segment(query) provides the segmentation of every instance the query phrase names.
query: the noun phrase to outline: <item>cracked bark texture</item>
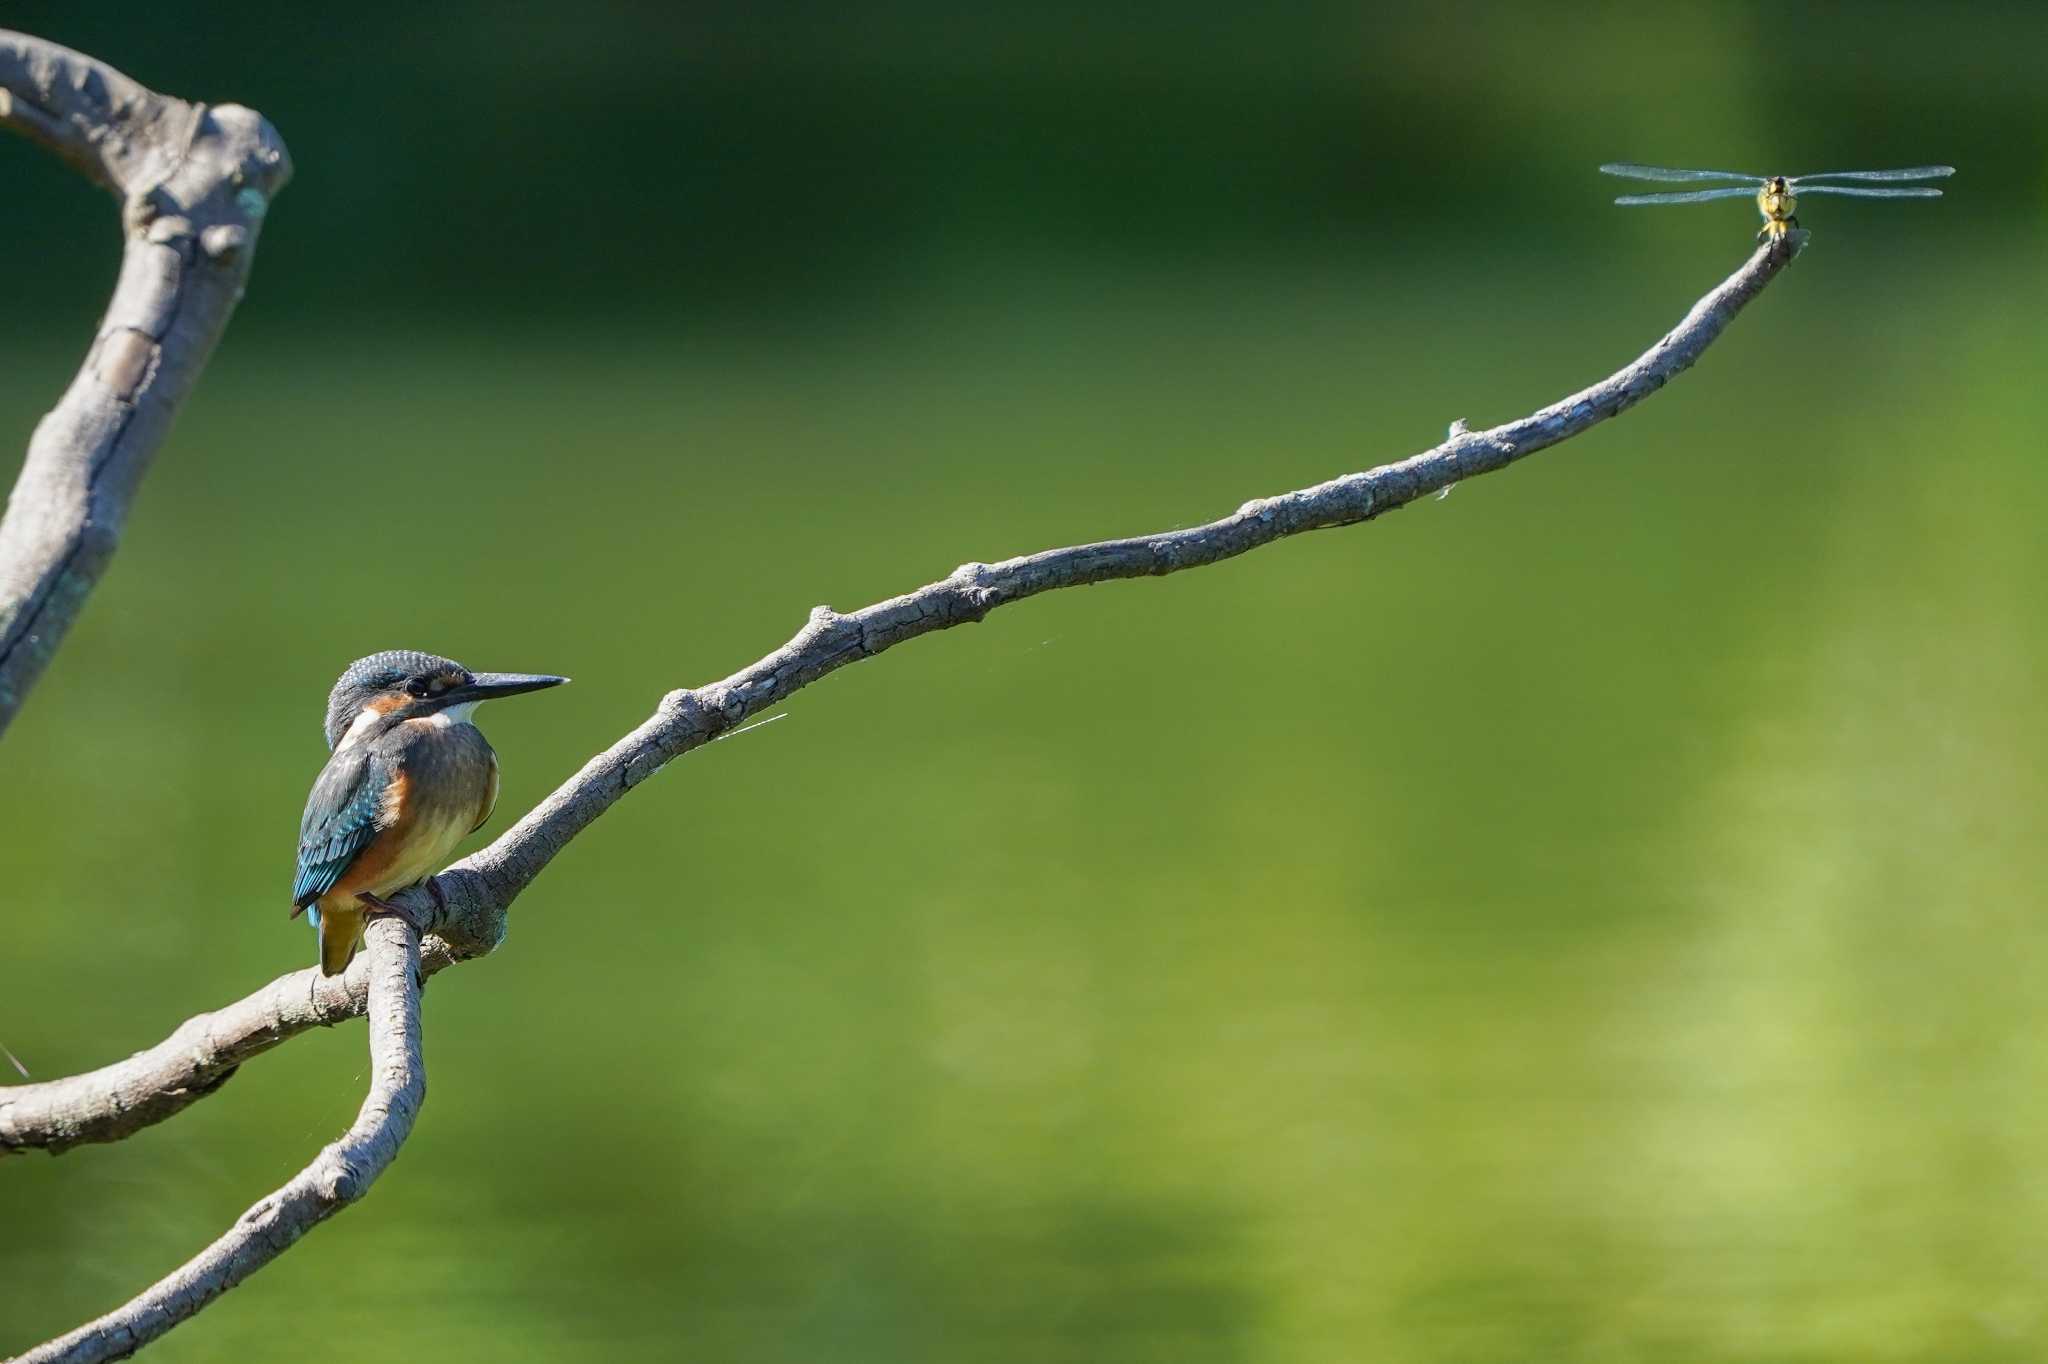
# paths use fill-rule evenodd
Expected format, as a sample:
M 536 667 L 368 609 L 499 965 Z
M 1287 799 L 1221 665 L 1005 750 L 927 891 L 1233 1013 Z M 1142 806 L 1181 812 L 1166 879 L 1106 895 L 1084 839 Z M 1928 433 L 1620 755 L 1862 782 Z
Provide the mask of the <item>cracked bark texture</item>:
M 0 527 L 0 735 L 5 733 L 114 553 L 135 490 L 242 296 L 262 218 L 292 169 L 282 141 L 261 115 L 240 106 L 191 103 L 155 93 L 101 62 L 40 39 L 0 29 L 0 123 L 45 146 L 118 197 L 124 230 L 123 261 L 113 295 L 76 379 L 36 428 Z
M 509 906 L 565 845 L 627 792 L 676 758 L 721 736 L 832 671 L 928 633 L 983 619 L 996 608 L 1055 589 L 1181 571 L 1230 558 L 1287 536 L 1364 521 L 1578 435 L 1649 396 L 1690 365 L 1794 256 L 1799 241 L 1768 243 L 1695 305 L 1680 323 L 1622 371 L 1526 417 L 1478 432 L 1456 427 L 1442 444 L 1402 461 L 1245 504 L 1233 514 L 1205 525 L 1153 535 L 1061 548 L 991 564 L 971 563 L 915 591 L 843 615 L 821 605 L 788 643 L 722 681 L 665 695 L 652 716 L 597 756 L 490 845 L 442 872 L 428 891 L 413 890 L 397 898 L 429 933 L 422 962 L 429 973 L 492 950 L 505 936 Z M 0 1088 L 0 1154 L 121 1139 L 215 1090 L 247 1059 L 308 1028 L 331 1024 L 363 1010 L 367 967 L 360 958 L 343 977 L 323 983 L 312 969 L 285 976 L 234 1005 L 190 1020 L 164 1042 L 123 1062 L 67 1079 Z
M 366 987 L 360 1008 L 369 1016 L 370 1087 L 353 1125 L 290 1181 L 249 1208 L 224 1235 L 176 1270 L 116 1310 L 19 1356 L 15 1364 L 88 1364 L 124 1358 L 192 1316 L 283 1253 L 314 1227 L 361 1198 L 398 1154 L 426 1097 L 421 1035 L 418 931 L 400 915 L 381 915 L 370 920 L 360 960 Z

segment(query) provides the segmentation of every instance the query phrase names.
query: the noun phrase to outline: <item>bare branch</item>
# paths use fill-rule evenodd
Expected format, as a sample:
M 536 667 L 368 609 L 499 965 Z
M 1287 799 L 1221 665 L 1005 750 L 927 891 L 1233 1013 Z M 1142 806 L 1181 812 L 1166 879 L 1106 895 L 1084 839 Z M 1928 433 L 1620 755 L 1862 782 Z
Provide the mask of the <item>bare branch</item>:
M 1693 306 L 1681 322 L 1634 362 L 1600 382 L 1517 421 L 1476 432 L 1457 429 L 1435 448 L 1401 461 L 1293 492 L 1247 502 L 1231 516 L 1193 528 L 1051 550 L 994 564 L 966 563 L 947 578 L 843 616 L 822 605 L 786 645 L 723 681 L 666 695 L 653 716 L 597 757 L 497 840 L 437 878 L 446 911 L 435 920 L 437 931 L 475 951 L 488 951 L 502 936 L 505 909 L 563 847 L 629 790 L 682 754 L 702 746 L 831 672 L 927 633 L 981 620 L 997 608 L 1047 591 L 1142 576 L 1160 576 L 1229 559 L 1289 535 L 1362 522 L 1566 440 L 1637 404 L 1691 365 L 1737 314 L 1797 253 L 1799 242 L 1781 240 L 1759 247 L 1742 267 Z
M 88 1364 L 126 1357 L 190 1317 L 288 1249 L 309 1230 L 362 1197 L 397 1156 L 426 1097 L 420 1021 L 419 935 L 401 915 L 381 915 L 369 921 L 363 958 L 367 987 L 364 1005 L 369 1018 L 370 1088 L 353 1126 L 298 1175 L 245 1212 L 229 1231 L 199 1254 L 117 1310 L 21 1355 L 15 1364 Z
M 56 1155 L 78 1144 L 117 1141 L 168 1118 L 225 1083 L 245 1061 L 306 1030 L 347 1021 L 365 1013 L 370 984 L 368 957 L 360 953 L 344 976 L 324 977 L 312 969 L 287 974 L 223 1009 L 191 1017 L 157 1045 L 101 1069 L 51 1081 L 0 1087 L 0 1156 L 36 1147 Z M 431 974 L 455 962 L 444 941 L 429 937 L 421 953 L 423 974 Z
M 222 333 L 243 291 L 262 217 L 291 172 L 289 158 L 274 129 L 257 113 L 234 105 L 210 107 L 158 95 L 98 61 L 42 40 L 0 29 L 0 123 L 49 148 L 122 199 L 124 261 L 114 293 L 83 366 L 58 404 L 38 425 L 0 527 L 0 734 L 9 726 L 111 557 L 136 487 Z
M 491 951 L 504 938 L 509 905 L 567 843 L 628 791 L 678 756 L 729 732 L 825 674 L 921 635 L 981 619 L 1000 606 L 1058 588 L 1175 572 L 1226 559 L 1292 534 L 1361 522 L 1575 436 L 1648 396 L 1693 363 L 1734 317 L 1792 259 L 1797 243 L 1780 241 L 1761 247 L 1742 267 L 1697 303 L 1677 327 L 1621 372 L 1525 418 L 1477 433 L 1457 428 L 1444 443 L 1411 458 L 1306 489 L 1247 503 L 1230 517 L 1195 528 L 1043 552 L 990 565 L 973 563 L 916 591 L 842 616 L 822 606 L 786 645 L 721 682 L 668 694 L 651 717 L 590 762 L 492 844 L 439 874 L 428 891 L 398 897 L 434 934 L 423 949 L 428 972 Z M 159 1046 L 100 1070 L 63 1080 L 0 1088 L 0 1154 L 120 1139 L 214 1090 L 245 1060 L 307 1028 L 332 1024 L 362 1009 L 366 969 L 360 959 L 343 978 L 322 984 L 312 969 L 281 978 L 234 1006 L 191 1020 Z

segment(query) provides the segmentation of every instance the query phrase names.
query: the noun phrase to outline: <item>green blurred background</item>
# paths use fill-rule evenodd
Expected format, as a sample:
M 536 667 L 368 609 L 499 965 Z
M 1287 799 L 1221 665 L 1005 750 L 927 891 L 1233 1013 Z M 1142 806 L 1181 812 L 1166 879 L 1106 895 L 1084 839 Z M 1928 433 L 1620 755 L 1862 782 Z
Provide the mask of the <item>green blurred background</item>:
M 166 91 L 262 108 L 299 167 L 266 228 L 248 300 L 144 490 L 117 561 L 0 755 L 0 1038 L 41 1078 L 102 1065 L 313 956 L 283 908 L 326 687 L 350 658 L 389 646 L 575 675 L 574 687 L 486 713 L 506 770 L 498 830 L 676 687 L 721 677 L 782 642 L 820 601 L 848 610 L 982 559 L 1188 523 L 1531 410 L 1630 359 L 1749 251 L 1750 208 L 1611 209 L 1607 158 L 1789 170 L 1954 162 L 1951 197 L 1933 204 L 1814 200 L 1812 247 L 1679 385 L 1583 440 L 1374 525 L 1296 540 L 1202 573 L 1046 597 L 828 679 L 770 728 L 682 760 L 583 836 L 519 902 L 504 951 L 436 981 L 427 1002 L 431 1103 L 374 1196 L 151 1351 L 156 1360 L 1309 1361 L 2039 1360 L 2048 1350 L 2048 922 L 2043 916 L 2044 251 L 2048 14 L 2040 5 L 1372 6 L 817 4 L 219 4 L 10 5 L 3 21 L 91 51 Z M 175 1121 L 120 1145 L 0 1166 L 0 1349 L 21 1347 L 110 1307 L 199 1248 L 347 1124 L 366 1080 L 359 1026 L 296 1040 Z M 2 141 L 0 429 L 17 449 L 78 362 L 117 262 L 113 209 L 33 147 Z

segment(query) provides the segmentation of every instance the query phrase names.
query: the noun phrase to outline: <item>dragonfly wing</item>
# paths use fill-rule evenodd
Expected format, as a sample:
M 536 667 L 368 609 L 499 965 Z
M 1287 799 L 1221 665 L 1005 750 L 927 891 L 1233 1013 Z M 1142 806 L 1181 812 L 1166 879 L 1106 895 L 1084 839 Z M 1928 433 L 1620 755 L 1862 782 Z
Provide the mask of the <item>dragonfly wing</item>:
M 1906 181 L 1944 178 L 1955 173 L 1955 167 L 1937 165 L 1901 169 L 1869 171 L 1815 173 L 1791 178 L 1790 182 L 1797 187 L 1818 179 L 1842 179 L 1860 181 Z
M 1726 198 L 1755 198 L 1757 191 L 1748 187 L 1724 187 L 1714 189 L 1618 196 L 1614 202 L 1618 205 L 1644 205 L 1693 203 Z
M 1658 181 L 1681 182 L 1736 179 L 1761 184 L 1767 177 L 1747 173 L 1712 170 L 1675 169 L 1628 163 L 1606 163 L 1598 168 L 1603 173 L 1628 178 Z
M 1942 197 L 1942 191 L 1931 187 L 1889 188 L 1870 188 L 1828 185 L 1802 185 L 1797 188 L 1797 195 L 1802 198 L 1814 194 L 1834 194 L 1861 197 L 1884 198 L 1921 198 Z

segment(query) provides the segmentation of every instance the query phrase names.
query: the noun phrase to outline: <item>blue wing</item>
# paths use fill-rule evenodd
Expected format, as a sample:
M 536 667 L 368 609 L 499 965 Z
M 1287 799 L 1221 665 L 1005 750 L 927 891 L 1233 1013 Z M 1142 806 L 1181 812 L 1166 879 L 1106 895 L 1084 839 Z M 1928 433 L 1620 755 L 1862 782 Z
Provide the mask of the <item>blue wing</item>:
M 1795 187 L 1797 195 L 1802 198 L 1814 194 L 1834 194 L 1875 198 L 1942 197 L 1943 191 L 1930 187 L 1869 188 L 1829 185 L 1811 185 L 1801 184 Z
M 358 742 L 335 753 L 314 784 L 303 815 L 296 875 L 292 893 L 294 909 L 304 908 L 330 891 L 356 857 L 377 835 L 392 774 L 385 758 L 371 745 Z
M 1635 195 L 1625 195 L 1617 197 L 1614 202 L 1618 205 L 1674 204 L 1700 202 L 1733 197 L 1754 198 L 1757 192 L 1753 187 L 1739 186 L 1693 191 L 1663 192 Z
M 1740 180 L 1749 182 L 1752 186 L 1761 184 L 1767 177 L 1745 172 L 1667 168 L 1631 163 L 1606 163 L 1597 168 L 1603 173 L 1624 178 L 1671 182 L 1691 182 L 1711 180 Z
M 1799 188 L 1816 179 L 1845 179 L 1859 181 L 1907 181 L 1949 177 L 1956 172 L 1953 166 L 1933 165 L 1889 170 L 1813 173 L 1790 178 L 1792 185 Z

